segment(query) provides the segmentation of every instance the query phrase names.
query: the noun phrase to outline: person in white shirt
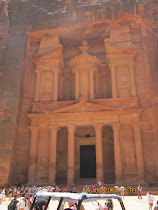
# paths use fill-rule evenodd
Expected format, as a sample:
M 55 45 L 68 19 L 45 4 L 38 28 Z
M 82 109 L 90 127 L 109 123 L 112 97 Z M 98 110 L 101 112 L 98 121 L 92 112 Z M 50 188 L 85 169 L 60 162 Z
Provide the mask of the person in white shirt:
M 153 203 L 154 201 L 154 196 L 150 193 L 152 192 L 148 192 L 147 194 L 149 205 L 149 210 L 152 210 Z
M 26 193 L 25 196 L 25 198 L 21 199 L 21 201 L 19 203 L 19 209 L 22 210 L 30 210 L 31 206 L 30 193 Z

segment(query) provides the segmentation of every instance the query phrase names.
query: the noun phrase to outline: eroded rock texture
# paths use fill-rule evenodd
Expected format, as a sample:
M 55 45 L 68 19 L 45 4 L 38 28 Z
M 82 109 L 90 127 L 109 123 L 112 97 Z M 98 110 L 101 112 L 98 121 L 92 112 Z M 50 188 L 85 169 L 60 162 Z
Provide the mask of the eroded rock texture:
M 1 0 L 0 5 L 0 185 L 28 183 L 28 179 L 33 176 L 34 183 L 41 184 L 47 184 L 50 180 L 50 168 L 54 167 L 50 160 L 49 149 L 50 130 L 49 126 L 57 120 L 59 112 L 71 113 L 75 112 L 82 113 L 92 112 L 92 118 L 88 118 L 90 123 L 93 116 L 97 123 L 102 120 L 99 111 L 107 112 L 112 111 L 119 112 L 117 123 L 121 123 L 119 133 L 121 155 L 120 160 L 122 164 L 121 176 L 123 183 L 137 183 L 142 176 L 144 183 L 156 183 L 158 179 L 158 88 L 158 61 L 157 57 L 158 51 L 157 45 L 158 41 L 158 2 L 153 0 L 66 0 L 9 0 L 11 1 Z M 108 115 L 108 124 L 103 126 L 103 137 L 102 141 L 103 149 L 103 182 L 114 183 L 119 176 L 120 171 L 116 174 L 117 168 L 114 167 L 114 149 L 114 145 L 117 137 L 115 131 L 119 130 L 112 124 L 116 121 Z M 58 132 L 56 163 L 56 183 L 61 184 L 67 184 L 68 148 L 68 135 L 67 125 L 73 123 L 67 119 L 67 124 L 62 125 L 58 122 L 62 128 Z M 81 55 L 81 51 L 86 54 L 90 54 L 93 58 L 86 64 L 94 68 L 94 92 L 89 78 L 84 83 L 77 86 L 74 71 L 80 66 L 79 70 L 86 68 L 83 56 L 89 55 Z M 87 134 L 87 144 L 95 143 L 95 136 L 96 128 L 89 125 L 87 129 L 80 125 L 76 125 L 75 142 L 82 142 Z M 37 148 L 38 155 L 31 156 L 30 148 L 32 131 L 30 132 L 29 126 L 39 126 L 39 140 Z M 45 68 L 46 64 L 50 68 L 58 69 L 58 85 L 54 86 L 57 74 L 50 72 L 45 73 L 38 88 L 40 95 L 37 90 L 37 70 Z M 139 131 L 132 123 L 136 121 L 140 122 L 143 157 L 143 162 L 138 156 L 137 137 L 139 140 Z M 75 181 L 80 184 L 79 169 L 79 156 L 75 157 Z M 87 73 L 81 73 L 81 81 L 89 77 Z M 36 174 L 28 174 L 29 169 L 35 167 Z M 75 154 L 79 153 L 80 143 L 76 143 Z M 112 70 L 116 71 L 115 87 Z M 87 40 L 88 44 L 82 45 L 82 40 Z M 61 121 L 65 121 L 65 117 L 61 116 Z M 56 110 L 56 115 L 49 113 Z M 113 165 L 108 172 L 109 164 Z M 132 79 L 132 71 L 134 71 L 134 79 Z M 58 92 L 55 91 L 54 87 L 58 87 Z M 82 104 L 82 100 L 89 101 Z M 81 104 L 76 105 L 79 99 Z M 48 117 L 49 114 L 56 117 Z M 75 92 L 77 87 L 79 92 Z

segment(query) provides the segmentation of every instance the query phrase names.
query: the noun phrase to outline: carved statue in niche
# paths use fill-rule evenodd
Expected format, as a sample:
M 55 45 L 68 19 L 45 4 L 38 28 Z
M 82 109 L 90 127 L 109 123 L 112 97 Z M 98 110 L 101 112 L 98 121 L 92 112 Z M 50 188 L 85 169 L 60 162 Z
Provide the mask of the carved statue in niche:
M 136 156 L 134 152 L 130 152 L 126 154 L 125 155 L 123 159 L 124 163 L 126 167 L 127 168 L 131 169 L 135 167 L 136 160 Z
M 45 78 L 42 83 L 41 92 L 41 100 L 44 101 L 49 101 L 51 96 L 51 93 L 52 83 L 51 79 L 47 78 Z
M 86 81 L 83 81 L 81 85 L 81 95 L 80 99 L 85 100 L 89 99 L 88 98 L 87 84 Z
M 49 166 L 49 161 L 47 157 L 45 156 L 38 156 L 37 161 L 37 165 L 41 168 L 45 168 L 46 170 Z
M 8 4 L 6 0 L 1 0 L 0 3 L 0 17 L 4 17 L 2 18 L 7 17 L 8 17 Z
M 121 75 L 120 80 L 120 86 L 123 88 L 128 86 L 128 76 L 126 74 L 122 74 L 124 75 Z
M 82 53 L 82 55 L 90 55 L 88 53 L 89 47 L 88 42 L 85 40 L 82 41 L 82 46 L 79 46 L 80 49 Z

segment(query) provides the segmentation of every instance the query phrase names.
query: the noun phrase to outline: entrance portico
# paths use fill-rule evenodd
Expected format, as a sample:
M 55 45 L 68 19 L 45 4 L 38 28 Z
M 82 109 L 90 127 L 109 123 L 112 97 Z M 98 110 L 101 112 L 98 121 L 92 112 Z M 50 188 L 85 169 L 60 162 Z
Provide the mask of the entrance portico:
M 140 125 L 139 113 L 142 111 L 138 109 L 126 110 L 122 109 L 114 108 L 85 101 L 80 101 L 80 102 L 69 106 L 57 109 L 53 111 L 47 111 L 43 114 L 29 114 L 29 116 L 32 120 L 31 130 L 34 130 L 31 140 L 35 142 L 34 139 L 36 136 L 36 143 L 35 148 L 38 143 L 38 135 L 34 132 L 40 132 L 40 123 L 44 121 L 50 129 L 50 137 L 48 163 L 48 169 L 46 167 L 45 170 L 48 170 L 48 179 L 49 184 L 56 184 L 56 156 L 58 136 L 57 134 L 59 129 L 63 127 L 67 127 L 68 135 L 68 144 L 67 167 L 67 184 L 71 185 L 75 184 L 75 160 L 78 154 L 75 153 L 75 132 L 78 127 L 82 127 L 91 126 L 95 132 L 95 136 L 90 144 L 91 145 L 95 145 L 96 155 L 96 182 L 101 181 L 103 184 L 104 178 L 103 157 L 103 153 L 102 130 L 104 126 L 110 126 L 113 130 L 114 157 L 115 163 L 115 183 L 119 184 L 123 183 L 123 170 L 121 152 L 120 131 L 122 124 L 128 124 L 132 126 L 135 138 L 137 166 L 138 174 L 138 180 L 144 180 L 144 168 L 142 146 L 141 142 Z M 28 173 L 29 180 L 27 181 L 30 183 L 35 179 L 36 167 L 31 167 L 32 163 L 30 160 L 29 168 L 31 168 Z M 34 156 L 37 157 L 37 149 L 34 149 Z M 33 152 L 29 155 L 33 156 Z M 128 118 L 126 117 L 128 112 Z M 36 165 L 38 163 L 33 163 Z M 36 127 L 36 129 L 32 128 Z

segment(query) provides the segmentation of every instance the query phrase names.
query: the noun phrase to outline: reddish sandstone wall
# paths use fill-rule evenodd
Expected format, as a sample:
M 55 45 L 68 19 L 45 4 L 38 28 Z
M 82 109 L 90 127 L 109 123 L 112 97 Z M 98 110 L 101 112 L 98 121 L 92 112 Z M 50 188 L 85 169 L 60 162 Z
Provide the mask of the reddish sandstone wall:
M 33 0 L 23 1 L 11 0 L 8 6 L 5 0 L 1 3 L 0 8 L 2 12 L 0 16 L 1 23 L 0 24 L 0 64 L 2 75 L 0 78 L 0 123 L 0 185 L 6 184 L 7 182 L 14 184 L 22 183 L 26 183 L 27 179 L 28 159 L 29 152 L 30 134 L 29 128 L 30 122 L 27 116 L 31 109 L 34 95 L 35 81 L 34 65 L 31 60 L 30 55 L 38 50 L 38 39 L 33 47 L 27 38 L 27 32 L 40 31 L 45 29 L 49 29 L 78 24 L 86 22 L 105 20 L 116 31 L 120 31 L 123 25 L 125 35 L 128 30 L 129 40 L 125 41 L 120 32 L 116 41 L 119 46 L 127 47 L 131 44 L 138 46 L 138 55 L 136 59 L 136 84 L 140 107 L 144 109 L 141 115 L 142 125 L 142 134 L 145 164 L 146 176 L 148 182 L 155 182 L 158 177 L 158 167 L 157 163 L 158 155 L 157 151 L 158 147 L 158 109 L 157 105 L 158 101 L 157 86 L 158 79 L 157 62 L 157 42 L 158 38 L 157 31 L 157 24 L 158 16 L 156 12 L 157 4 L 152 1 L 132 1 L 103 0 L 99 2 L 94 0 L 80 1 L 76 0 L 62 1 L 54 1 L 50 4 L 49 0 L 45 1 L 41 0 L 39 1 Z M 96 33 L 93 30 L 88 32 L 90 34 Z M 9 172 L 10 170 L 10 177 L 8 182 Z

